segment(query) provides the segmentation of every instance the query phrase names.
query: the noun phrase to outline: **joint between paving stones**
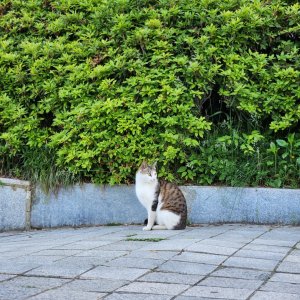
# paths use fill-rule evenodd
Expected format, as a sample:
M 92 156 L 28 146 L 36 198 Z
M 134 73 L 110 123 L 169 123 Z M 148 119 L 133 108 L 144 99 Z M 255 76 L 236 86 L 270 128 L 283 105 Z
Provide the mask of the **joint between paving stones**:
M 271 227 L 270 229 L 257 236 L 247 243 L 241 247 L 239 248 L 233 253 L 226 258 L 222 263 L 209 273 L 197 282 L 189 287 L 185 290 L 180 293 L 180 294 L 173 297 L 172 296 L 171 300 L 177 299 L 175 298 L 181 295 L 191 288 L 199 285 L 199 283 L 205 280 L 210 277 L 213 273 L 219 270 L 224 269 L 223 263 L 233 256 L 239 251 L 252 242 L 256 239 L 260 237 L 271 230 Z M 212 239 L 220 235 L 224 234 L 224 232 L 223 232 L 209 238 L 210 239 Z M 231 230 L 233 231 L 234 229 L 229 229 L 229 230 L 225 232 L 229 232 Z M 246 268 L 237 268 L 240 269 L 248 269 Z M 252 270 L 254 269 L 250 269 L 248 270 Z M 200 252 L 203 253 L 205 252 Z M 211 253 L 206 253 L 209 254 Z M 254 294 L 256 291 L 253 293 Z M 203 240 L 205 240 L 204 238 Z M 196 251 L 195 253 L 197 253 Z
M 58 286 L 47 289 L 44 290 L 35 294 L 25 298 L 25 300 L 35 297 L 49 291 L 58 289 L 70 283 L 75 280 L 75 278 L 73 279 L 67 278 L 71 280 L 69 281 L 64 283 Z M 46 276 L 48 277 L 43 277 L 45 278 L 52 278 L 54 277 Z M 33 276 L 36 277 L 41 277 L 43 276 Z M 55 278 L 57 278 L 56 276 Z
M 136 278 L 134 281 L 144 282 L 145 281 L 140 281 L 138 280 L 145 276 L 154 272 L 160 267 L 158 266 L 157 266 L 151 269 L 147 272 Z M 171 258 L 166 260 L 164 263 L 168 262 L 169 261 L 176 256 L 184 252 L 184 249 L 183 249 L 178 253 L 174 251 L 177 254 L 174 254 Z M 115 292 L 115 290 L 110 292 L 104 297 L 104 299 L 111 295 Z M 129 285 L 132 283 L 131 281 L 123 285 L 122 286 L 117 288 L 118 289 L 122 287 L 124 287 Z M 179 232 L 173 235 L 171 236 L 173 237 L 181 234 L 181 232 Z M 173 283 L 169 283 L 165 282 L 164 284 L 171 284 Z M 192 229 L 190 229 L 186 232 L 192 231 Z M 111 260 L 112 261 L 119 258 L 119 257 Z M 163 273 L 171 273 L 169 272 L 160 272 Z M 122 256 L 121 257 L 126 256 L 126 254 L 125 254 Z M 180 295 L 181 293 L 178 295 L 176 295 L 176 297 Z M 123 292 L 119 293 L 122 294 L 122 293 Z M 170 298 L 173 299 L 173 298 L 174 297 Z M 132 252 L 131 250 L 130 253 Z M 159 283 L 158 281 L 157 283 Z M 145 295 L 147 295 L 146 293 Z
M 107 294 L 104 298 L 104 299 L 112 294 L 118 289 L 122 287 L 124 287 L 130 285 L 132 282 L 133 281 L 129 281 L 129 282 L 115 289 Z M 158 267 L 158 266 L 156 267 L 151 269 L 147 272 L 136 278 L 134 281 L 137 281 L 144 276 L 151 273 L 157 269 Z M 141 282 L 143 282 L 142 280 Z M 122 292 L 121 293 L 122 295 Z
M 156 256 L 150 255 L 153 256 L 153 260 L 161 258 L 161 261 L 154 263 L 155 267 L 153 267 L 153 264 L 150 264 L 148 270 L 144 270 L 146 272 L 141 275 L 138 273 L 139 277 L 129 280 L 124 279 L 124 282 L 120 282 L 119 286 L 112 285 L 111 288 L 107 289 L 104 287 L 102 288 L 102 284 L 99 290 L 90 289 L 85 291 L 89 295 L 88 292 L 92 292 L 95 293 L 95 297 L 97 297 L 96 293 L 101 293 L 101 297 L 107 299 L 122 297 L 122 294 L 136 297 L 134 295 L 149 295 L 152 290 L 151 289 L 157 286 L 149 284 L 149 288 L 148 288 L 147 282 L 159 283 L 167 289 L 153 290 L 152 294 L 156 294 L 158 297 L 166 297 L 161 295 L 168 295 L 168 299 L 175 299 L 180 296 L 191 295 L 192 296 L 193 292 L 196 297 L 195 292 L 204 290 L 204 293 L 207 294 L 206 298 L 216 299 L 214 297 L 214 289 L 219 292 L 219 296 L 222 296 L 221 291 L 218 290 L 219 287 L 221 290 L 224 289 L 224 293 L 226 288 L 230 286 L 233 293 L 241 293 L 237 291 L 240 289 L 236 284 L 236 287 L 230 285 L 218 285 L 218 281 L 215 276 L 235 279 L 234 278 L 245 278 L 245 279 L 250 279 L 248 276 L 244 277 L 243 276 L 239 277 L 239 274 L 241 271 L 237 271 L 237 269 L 245 270 L 256 270 L 257 274 L 259 275 L 257 270 L 266 269 L 269 272 L 263 275 L 269 275 L 262 278 L 251 288 L 250 285 L 247 283 L 247 287 L 243 287 L 249 290 L 244 293 L 244 297 L 248 300 L 254 296 L 259 291 L 259 296 L 262 288 L 267 291 L 269 289 L 263 288 L 275 273 L 281 272 L 280 264 L 283 263 L 287 256 L 291 255 L 292 251 L 299 248 L 296 247 L 300 240 L 298 240 L 297 231 L 292 231 L 292 235 L 286 239 L 282 239 L 289 242 L 280 242 L 281 234 L 285 235 L 285 230 L 283 232 L 279 229 L 279 232 L 281 232 L 278 239 L 278 229 L 274 226 L 263 227 L 258 230 L 250 228 L 246 229 L 247 232 L 244 237 L 243 225 L 238 226 L 226 226 L 222 229 L 222 232 L 219 232 L 219 230 L 210 230 L 208 234 L 205 234 L 206 238 L 202 238 L 203 235 L 197 236 L 198 231 L 194 231 L 196 233 L 188 234 L 186 237 L 184 233 L 192 231 L 194 230 L 192 228 L 187 231 L 176 232 L 172 237 L 175 237 L 170 246 L 171 248 L 165 248 L 165 242 L 168 243 L 167 240 L 162 243 L 163 246 L 159 246 L 156 248 L 155 244 L 153 249 L 158 249 L 157 251 L 162 255 Z M 212 250 L 212 252 L 206 252 L 212 255 L 214 250 L 214 244 L 219 245 L 219 247 L 229 247 L 230 251 L 223 252 L 226 253 L 224 258 L 220 259 L 216 257 L 214 260 L 202 260 L 202 258 L 199 261 L 198 256 L 186 254 L 190 261 L 199 264 L 199 267 L 201 268 L 201 260 L 204 264 L 211 265 L 212 268 L 208 268 L 208 271 L 212 271 L 199 279 L 199 277 L 195 276 L 193 277 L 193 280 L 182 280 L 182 282 L 177 280 L 176 281 L 182 283 L 182 287 L 175 291 L 172 291 L 172 284 L 174 284 L 173 280 L 173 275 L 159 275 L 159 273 L 169 274 L 168 273 L 174 273 L 175 274 L 194 274 L 189 272 L 187 270 L 180 270 L 180 263 L 177 268 L 161 268 L 161 266 L 166 263 L 172 263 L 176 257 L 180 257 L 180 254 L 187 252 L 205 253 L 201 251 L 201 245 L 199 251 L 189 251 L 189 246 L 191 249 L 198 249 L 198 247 L 190 247 L 189 239 L 194 240 L 194 243 L 201 242 L 200 245 L 205 244 L 205 240 L 216 239 L 211 243 L 208 242 L 213 248 L 209 250 Z M 82 283 L 83 281 L 89 281 L 93 279 L 93 276 L 90 279 L 88 275 L 85 275 L 87 272 L 90 272 L 99 266 L 107 266 L 109 267 L 110 263 L 107 264 L 107 262 L 112 262 L 120 258 L 126 257 L 127 255 L 134 254 L 135 250 L 142 250 L 142 252 L 144 247 L 138 248 L 140 246 L 136 244 L 134 247 L 125 247 L 129 249 L 121 253 L 117 258 L 115 255 L 114 257 L 105 256 L 105 260 L 93 261 L 92 254 L 88 255 L 91 256 L 90 263 L 90 267 L 69 277 L 69 273 L 62 272 L 62 273 L 50 273 L 49 274 L 55 275 L 68 274 L 67 276 L 49 276 L 48 273 L 38 272 L 45 275 L 34 275 L 35 272 L 31 272 L 33 270 L 40 267 L 38 266 L 25 271 L 27 272 L 14 273 L 19 275 L 12 275 L 13 272 L 9 273 L 10 276 L 13 276 L 9 278 L 9 276 L 3 276 L 3 280 L 0 282 L 9 281 L 18 277 L 42 277 L 42 278 L 49 278 L 50 282 L 52 279 L 50 278 L 67 279 L 67 280 L 60 280 L 58 281 L 59 286 L 47 286 L 47 289 L 37 291 L 36 289 L 31 292 L 36 294 L 28 296 L 29 293 L 26 295 L 27 299 L 35 298 L 36 295 L 38 298 L 43 297 L 43 294 L 60 295 L 59 291 L 62 288 L 65 293 L 66 287 L 62 288 L 62 287 L 72 283 L 71 285 L 74 286 L 77 283 L 72 283 L 77 281 L 80 287 L 81 284 L 84 286 L 89 283 Z M 261 266 L 259 260 L 256 260 L 252 265 L 250 260 L 250 263 L 236 263 L 234 260 L 232 262 L 228 263 L 225 262 L 233 257 L 239 256 L 237 253 L 252 243 L 266 245 L 267 248 L 268 245 L 274 245 L 279 244 L 286 248 L 286 250 L 282 250 L 274 248 L 274 252 L 283 253 L 273 262 L 265 266 L 264 264 Z M 125 238 L 126 232 L 122 233 L 122 228 L 118 228 L 108 233 L 102 234 L 103 231 L 99 229 L 99 233 L 102 241 L 102 236 L 107 236 L 116 232 L 119 238 L 118 240 L 109 240 L 110 243 L 108 244 L 112 246 L 111 250 L 114 246 L 112 245 L 116 244 L 120 241 L 123 245 Z M 62 238 L 60 243 L 57 243 L 58 246 L 52 246 L 51 242 L 50 245 L 47 243 L 48 247 L 51 245 L 52 248 L 56 248 L 52 250 L 56 250 L 63 245 L 72 245 L 72 243 L 76 243 L 76 247 L 81 246 L 78 243 L 90 240 L 86 238 L 82 238 L 81 234 L 76 234 L 73 242 L 63 243 L 64 239 Z M 77 253 L 74 250 L 67 249 L 62 259 L 59 255 L 57 258 L 52 257 L 53 262 L 57 262 L 63 260 L 64 258 L 75 257 L 69 261 L 76 260 Z M 78 249 L 80 252 L 89 251 L 94 249 L 101 249 L 103 246 L 94 246 L 95 244 L 91 244 L 93 247 L 86 249 Z M 18 234 L 14 234 L 16 237 L 14 240 L 11 239 L 14 242 L 19 240 L 21 242 L 27 234 L 24 234 L 22 238 L 17 238 Z M 180 244 L 180 246 L 173 247 L 173 245 L 176 245 L 176 241 L 179 241 L 180 239 L 188 239 Z M 232 247 L 237 249 L 230 249 L 230 242 L 242 240 Z M 220 274 L 212 275 L 219 270 L 225 269 L 228 267 L 228 271 L 222 272 Z M 227 298 L 234 298 L 230 290 L 228 290 L 228 295 L 226 290 Z M 129 263 L 129 267 L 126 262 L 126 266 L 129 268 L 130 267 L 134 268 L 135 262 Z M 142 282 L 147 290 L 143 289 L 143 285 L 135 285 L 135 282 Z M 286 269 L 286 271 L 281 271 L 286 274 L 293 274 L 292 271 L 289 273 L 290 269 Z M 140 269 L 147 267 L 139 263 L 138 264 L 140 267 L 136 267 Z M 253 276 L 250 277 L 253 279 L 259 278 L 255 272 Z M 32 282 L 31 278 L 30 280 L 20 279 L 22 282 Z M 252 254 L 254 258 L 259 258 L 261 255 Z M 253 251 L 259 251 L 260 247 L 254 247 Z M 170 251 L 168 255 L 164 255 L 161 252 Z M 275 241 L 264 243 L 264 241 L 269 239 Z M 109 252 L 110 251 L 104 248 L 101 252 Z M 210 278 L 207 283 L 200 283 L 209 278 Z M 214 253 L 215 256 L 221 255 L 221 252 L 217 251 L 219 254 Z M 248 253 L 244 252 L 240 254 L 245 254 L 247 259 Z M 297 296 L 298 290 L 292 292 Z M 133 284 L 133 287 L 127 288 L 128 285 Z M 152 273 L 155 273 L 152 275 L 144 278 L 146 276 Z M 165 277 L 168 282 L 165 281 L 161 276 Z M 193 289 L 200 284 L 200 288 Z M 148 246 L 143 250 L 147 252 Z M 40 251 L 48 250 L 49 248 L 46 248 Z M 46 279 L 37 281 L 48 281 Z M 275 232 L 268 235 L 268 232 Z M 288 234 L 290 229 L 286 229 Z M 207 250 L 207 247 L 203 247 L 203 249 Z M 143 257 L 148 257 L 148 253 L 147 256 L 143 255 Z M 223 245 L 223 241 L 225 242 L 225 246 Z M 51 290 L 55 290 L 55 292 L 51 292 Z M 289 291 L 285 291 L 285 293 L 289 293 Z M 261 238 L 266 235 L 266 238 Z M 34 274 L 27 274 L 30 272 Z M 111 280 L 114 281 L 113 276 Z M 221 238 L 217 238 L 219 235 Z M 115 262 L 113 265 L 117 265 Z M 33 267 L 31 265 L 27 267 Z M 193 288 L 191 292 L 189 290 Z M 39 252 L 39 251 L 36 251 L 34 253 Z M 202 273 L 205 274 L 206 271 Z M 82 276 L 87 278 L 82 278 Z M 10 285 L 16 284 L 12 283 Z M 238 229 L 241 228 L 241 231 Z M 249 250 L 251 247 L 248 247 Z M 121 251 L 121 248 L 118 249 Z M 240 258 L 243 260 L 243 257 Z M 2 271 L 5 271 L 5 268 Z M 232 272 L 229 269 L 232 269 Z M 233 291 L 234 288 L 236 291 Z M 266 295 L 267 293 L 263 292 Z
M 184 293 L 193 287 L 197 286 L 198 284 L 206 279 L 213 273 L 219 269 L 220 269 L 220 266 L 217 266 L 217 267 L 198 281 L 192 285 L 191 285 L 186 289 L 182 291 L 182 292 L 177 295 L 172 297 L 170 300 L 172 300 L 176 299 L 176 298 Z M 209 239 L 212 239 L 218 237 L 218 236 L 230 231 L 232 231 L 235 229 L 231 228 L 227 230 L 227 231 L 219 233 L 210 237 Z M 185 251 L 184 249 L 179 253 L 188 252 L 194 253 L 198 253 L 200 252 L 192 251 Z M 207 239 L 205 238 L 201 240 L 199 241 L 203 241 Z M 226 261 L 228 259 L 225 259 L 222 263 Z M 205 253 L 208 254 L 212 254 L 210 253 Z M 200 253 L 204 253 L 206 252 L 202 252 Z M 213 255 L 217 255 L 219 254 L 215 254 Z M 239 251 L 238 249 L 237 251 Z M 178 253 L 177 255 L 179 255 Z
M 271 274 L 266 278 L 265 279 L 261 285 L 245 300 L 250 300 L 252 296 L 264 286 L 265 286 L 269 279 L 275 274 L 277 270 L 280 265 L 284 260 L 292 251 L 296 249 L 296 245 L 299 243 L 297 241 L 290 249 L 283 258 L 279 261 L 271 272 Z M 289 274 L 286 272 L 285 272 L 285 273 Z
M 31 298 L 42 294 L 49 291 L 58 289 L 65 285 L 66 285 L 76 280 L 80 279 L 80 276 L 86 273 L 87 272 L 92 270 L 98 266 L 94 266 L 92 267 L 86 271 L 78 275 L 73 278 L 62 277 L 52 276 L 48 276 L 36 275 L 26 276 L 29 277 L 38 277 L 47 278 L 51 278 L 66 279 L 71 281 L 66 282 L 61 285 L 47 289 L 35 294 L 30 296 L 24 299 L 26 299 L 26 300 Z M 31 271 L 26 271 L 29 272 Z

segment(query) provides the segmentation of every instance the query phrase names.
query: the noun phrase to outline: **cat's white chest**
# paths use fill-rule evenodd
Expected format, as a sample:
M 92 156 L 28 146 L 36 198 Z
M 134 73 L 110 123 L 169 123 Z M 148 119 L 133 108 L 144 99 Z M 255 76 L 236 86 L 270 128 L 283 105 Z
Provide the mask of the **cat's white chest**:
M 147 184 L 143 183 L 143 184 L 137 182 L 136 185 L 136 194 L 138 199 L 144 207 L 148 209 L 148 208 L 152 206 L 155 195 L 156 184 Z

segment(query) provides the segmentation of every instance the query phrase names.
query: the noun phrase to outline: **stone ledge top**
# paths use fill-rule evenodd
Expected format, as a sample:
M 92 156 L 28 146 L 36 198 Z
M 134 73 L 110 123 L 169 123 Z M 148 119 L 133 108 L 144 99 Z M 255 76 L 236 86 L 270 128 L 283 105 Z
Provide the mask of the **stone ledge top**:
M 286 187 L 278 188 L 271 187 L 255 186 L 252 187 L 248 186 L 243 187 L 245 186 L 238 187 L 238 186 L 212 185 L 211 186 L 205 185 L 179 185 L 180 188 L 184 188 L 201 189 L 220 190 L 225 189 L 235 191 L 242 191 L 246 190 L 247 191 L 251 190 L 254 191 L 254 190 L 261 191 L 265 191 L 263 190 L 270 191 L 293 191 L 300 192 L 300 189 L 298 188 L 284 188 Z
M 31 182 L 22 180 L 14 179 L 0 177 L 0 186 L 3 185 L 9 186 L 13 186 L 17 187 L 26 188 L 30 186 L 30 183 Z

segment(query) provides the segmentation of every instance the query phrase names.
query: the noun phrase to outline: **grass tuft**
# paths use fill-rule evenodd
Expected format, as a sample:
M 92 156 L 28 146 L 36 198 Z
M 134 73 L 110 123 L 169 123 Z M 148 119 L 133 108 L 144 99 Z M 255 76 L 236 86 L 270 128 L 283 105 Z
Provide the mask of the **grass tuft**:
M 141 241 L 150 242 L 159 242 L 163 240 L 166 240 L 166 238 L 127 238 L 126 241 L 138 241 L 143 242 Z

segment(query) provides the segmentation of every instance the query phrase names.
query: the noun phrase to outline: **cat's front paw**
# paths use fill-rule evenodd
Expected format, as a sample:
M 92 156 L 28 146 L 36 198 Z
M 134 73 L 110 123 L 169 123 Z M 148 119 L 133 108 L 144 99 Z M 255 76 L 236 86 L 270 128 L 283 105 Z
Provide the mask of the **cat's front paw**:
M 150 231 L 152 228 L 147 226 L 142 228 L 144 229 L 142 230 L 146 231 Z

